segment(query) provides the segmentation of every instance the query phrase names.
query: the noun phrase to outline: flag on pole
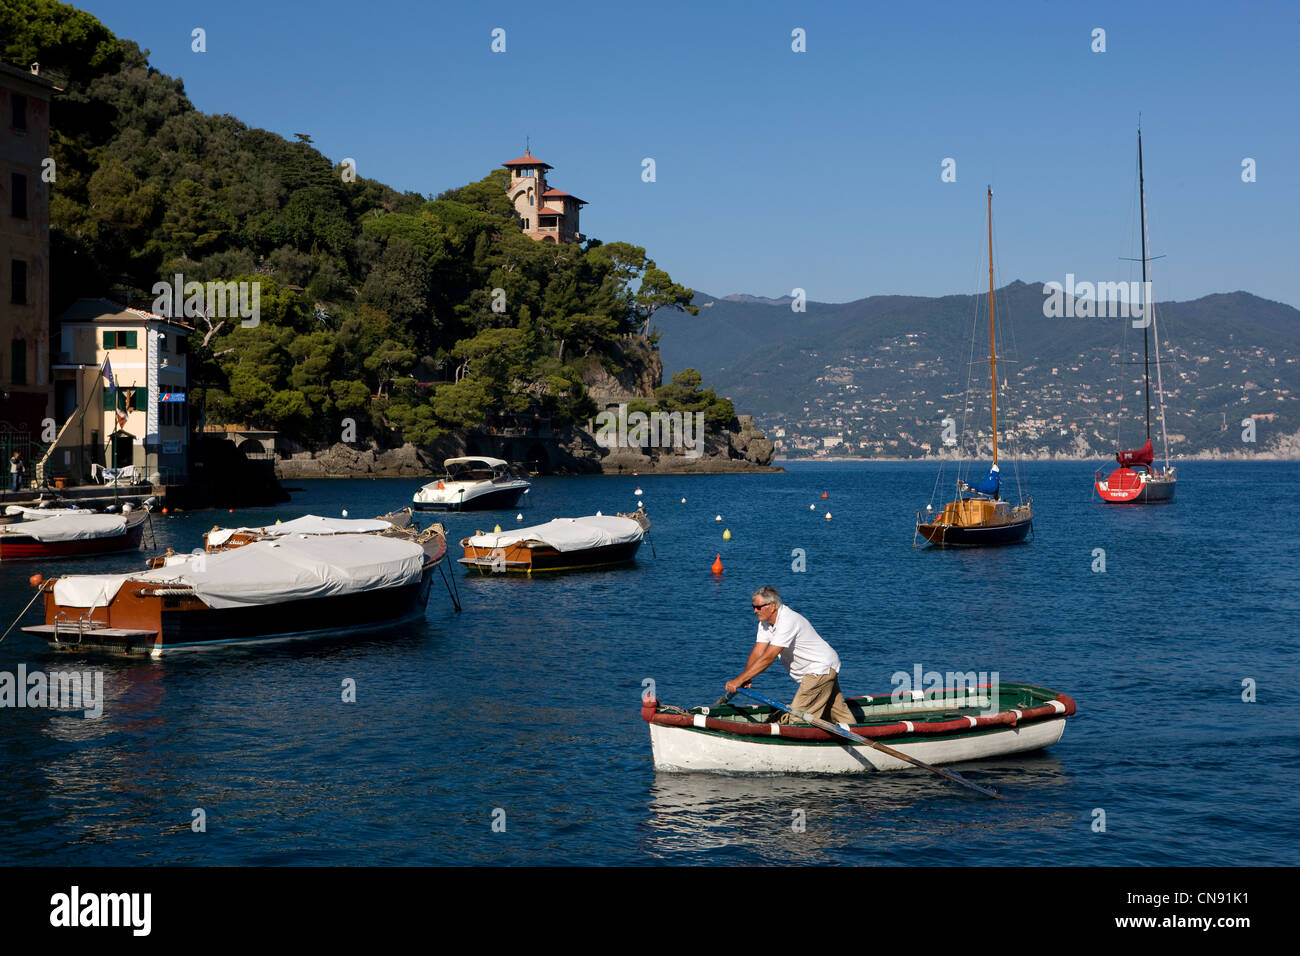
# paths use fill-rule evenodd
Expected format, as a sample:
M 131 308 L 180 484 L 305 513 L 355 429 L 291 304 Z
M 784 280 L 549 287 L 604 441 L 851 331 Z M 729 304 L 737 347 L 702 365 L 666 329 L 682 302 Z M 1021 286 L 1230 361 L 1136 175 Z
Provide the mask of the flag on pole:
M 116 393 L 117 389 L 113 376 L 111 368 L 111 359 L 106 356 L 104 367 L 104 375 L 106 382 L 106 387 L 113 395 L 114 399 L 113 406 L 118 427 L 121 428 L 126 423 L 127 417 L 124 411 L 123 412 L 119 406 Z

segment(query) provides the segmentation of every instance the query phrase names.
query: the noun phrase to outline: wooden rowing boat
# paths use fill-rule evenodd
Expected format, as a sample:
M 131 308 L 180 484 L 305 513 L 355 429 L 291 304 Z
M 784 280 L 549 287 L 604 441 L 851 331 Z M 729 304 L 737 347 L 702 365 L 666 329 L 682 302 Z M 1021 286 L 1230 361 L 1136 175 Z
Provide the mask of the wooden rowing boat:
M 948 697 L 895 700 L 890 694 L 847 699 L 857 720 L 848 728 L 857 735 L 879 741 L 925 763 L 939 765 L 1026 752 L 1053 745 L 1061 738 L 1067 718 L 1075 713 L 1076 704 L 1069 696 L 1034 685 L 1005 683 L 960 690 Z M 802 723 L 786 725 L 769 722 L 777 713 L 769 706 L 664 707 L 653 696 L 642 701 L 641 717 L 649 724 L 655 770 L 673 771 L 804 773 L 848 773 L 909 768 L 909 764 L 865 745 L 857 745 L 817 727 Z

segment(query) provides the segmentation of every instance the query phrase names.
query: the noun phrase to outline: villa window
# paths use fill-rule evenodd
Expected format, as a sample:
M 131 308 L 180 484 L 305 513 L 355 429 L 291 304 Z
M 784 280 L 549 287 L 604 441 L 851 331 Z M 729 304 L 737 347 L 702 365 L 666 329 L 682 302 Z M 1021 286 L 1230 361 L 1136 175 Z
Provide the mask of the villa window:
M 11 382 L 15 385 L 26 385 L 27 344 L 24 340 L 14 339 L 11 345 Z
M 26 175 L 16 172 L 11 174 L 11 217 L 18 219 L 28 219 L 28 188 Z
M 15 259 L 11 261 L 11 304 L 20 305 L 27 305 L 27 261 Z
M 14 130 L 27 130 L 27 97 L 22 95 L 15 94 L 11 97 L 12 105 L 12 118 L 11 125 Z

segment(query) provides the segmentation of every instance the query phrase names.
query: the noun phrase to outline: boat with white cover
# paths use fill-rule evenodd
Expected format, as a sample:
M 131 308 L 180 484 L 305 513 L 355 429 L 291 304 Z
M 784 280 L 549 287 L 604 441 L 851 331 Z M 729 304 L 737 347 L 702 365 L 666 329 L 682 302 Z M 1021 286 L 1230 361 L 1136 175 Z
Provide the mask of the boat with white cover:
M 932 766 L 1033 751 L 1059 742 L 1068 717 L 1076 712 L 1076 703 L 1069 696 L 1034 685 L 1002 683 L 995 689 L 985 686 L 961 689 L 940 699 L 917 694 L 896 701 L 891 694 L 851 698 L 846 701 L 856 720 L 847 728 L 859 736 L 877 741 Z M 858 744 L 807 723 L 773 724 L 774 708 L 765 705 L 697 707 L 689 710 L 663 705 L 653 696 L 642 700 L 641 716 L 649 725 L 655 770 L 673 771 L 800 773 L 845 773 L 905 769 L 912 765 L 866 745 Z
M 413 514 L 410 507 L 372 519 L 353 519 L 309 514 L 301 517 L 264 526 L 229 528 L 214 527 L 204 535 L 205 550 L 214 551 L 243 545 L 253 541 L 295 534 L 325 535 L 371 533 L 410 533 Z
M 70 512 L 31 518 L 0 526 L 0 561 L 70 558 L 104 554 L 139 548 L 148 516 L 146 509 L 125 514 L 100 514 L 88 512 Z
M 480 531 L 460 542 L 466 553 L 458 562 L 479 571 L 531 574 L 538 572 L 577 570 L 623 564 L 633 560 L 651 524 L 642 511 L 633 516 L 609 516 L 597 515 L 574 518 L 558 518 L 544 524 L 502 532 L 484 533 Z
M 214 552 L 171 556 L 163 566 L 141 572 L 64 576 L 37 583 L 44 592 L 45 624 L 22 629 L 45 638 L 54 650 L 95 650 L 160 657 L 165 652 L 178 649 L 299 636 L 389 624 L 423 614 L 434 570 L 446 556 L 446 539 L 440 534 L 424 533 L 417 540 L 371 534 L 287 535 Z
M 514 475 L 505 461 L 486 457 L 462 457 L 445 459 L 444 466 L 446 473 L 443 478 L 425 485 L 414 494 L 412 503 L 417 511 L 458 511 L 506 509 L 515 507 L 521 496 L 529 491 L 531 483 Z
M 74 507 L 32 507 L 20 505 L 10 505 L 5 507 L 3 514 L 0 514 L 0 524 L 7 524 L 71 514 L 87 514 L 94 513 L 89 509 Z

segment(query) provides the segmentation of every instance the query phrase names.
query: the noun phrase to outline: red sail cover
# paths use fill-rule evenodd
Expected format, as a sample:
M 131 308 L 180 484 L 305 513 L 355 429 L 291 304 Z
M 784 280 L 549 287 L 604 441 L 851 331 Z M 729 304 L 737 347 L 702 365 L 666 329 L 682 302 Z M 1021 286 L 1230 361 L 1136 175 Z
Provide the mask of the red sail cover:
M 1123 466 L 1143 465 L 1150 466 L 1155 458 L 1152 443 L 1149 438 L 1141 449 L 1126 451 L 1117 451 L 1116 456 L 1117 462 Z

